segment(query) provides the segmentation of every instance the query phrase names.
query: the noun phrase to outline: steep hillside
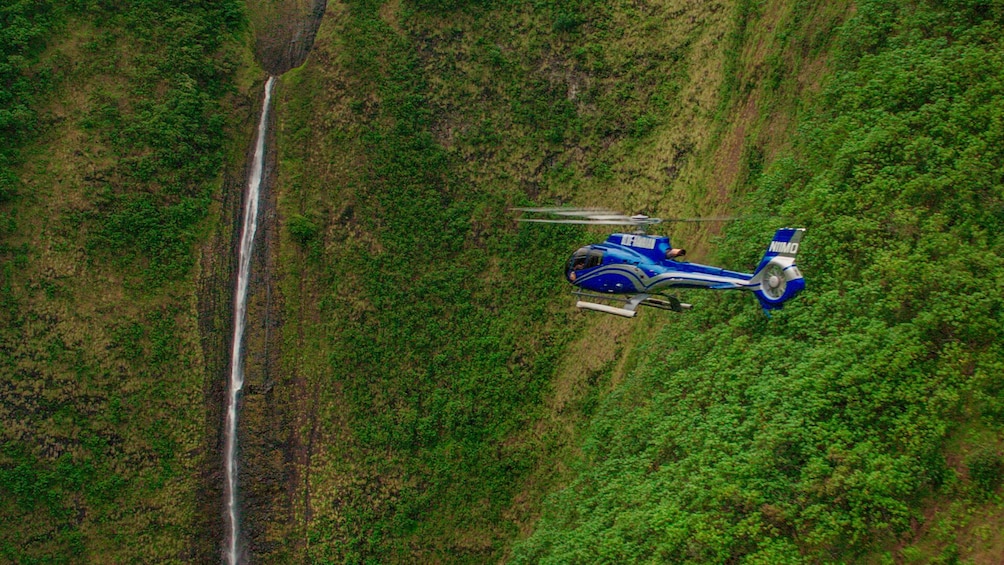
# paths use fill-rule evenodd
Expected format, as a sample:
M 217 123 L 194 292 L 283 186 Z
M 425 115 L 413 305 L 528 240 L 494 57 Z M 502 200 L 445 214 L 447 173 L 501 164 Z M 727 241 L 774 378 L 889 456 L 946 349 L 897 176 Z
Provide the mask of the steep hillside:
M 303 376 L 317 394 L 302 431 L 309 446 L 303 513 L 310 517 L 305 544 L 313 557 L 390 560 L 505 558 L 512 534 L 535 532 L 511 554 L 518 560 L 812 561 L 878 559 L 969 559 L 991 563 L 1000 550 L 998 538 L 973 532 L 994 528 L 1000 464 L 995 375 L 999 310 L 1000 163 L 994 150 L 996 13 L 990 7 L 930 4 L 702 3 L 627 4 L 582 2 L 555 7 L 451 3 L 337 5 L 311 63 L 289 85 L 281 170 L 289 254 L 308 259 L 291 277 L 285 296 L 300 296 L 289 338 L 330 358 Z M 684 210 L 745 212 L 745 219 L 727 227 L 715 254 L 722 263 L 750 267 L 780 223 L 810 227 L 804 260 L 811 287 L 806 297 L 769 322 L 751 300 L 697 294 L 698 314 L 671 320 L 649 341 L 622 323 L 568 314 L 558 288 L 533 285 L 557 277 L 562 253 L 598 235 L 513 227 L 507 208 L 526 202 L 592 204 L 663 214 Z M 530 360 L 551 350 L 546 335 L 565 324 L 565 349 L 555 366 L 534 368 Z M 707 233 L 676 232 L 704 254 Z M 579 424 L 588 421 L 583 460 L 575 461 Z M 566 480 L 571 461 L 571 484 L 542 504 L 539 495 Z M 553 313 L 521 321 L 537 300 Z
M 254 111 L 234 87 L 236 69 L 245 64 L 238 48 L 245 19 L 239 3 L 117 2 L 38 2 L 7 2 L 0 10 L 0 126 L 3 136 L 0 175 L 0 461 L 0 561 L 22 563 L 208 560 L 216 556 L 220 535 L 216 452 L 219 379 L 225 358 L 222 348 L 203 347 L 199 326 L 227 325 L 230 270 L 226 252 L 200 265 L 198 249 L 211 233 L 229 239 L 230 222 L 214 223 L 236 199 L 223 197 L 232 182 L 223 169 L 235 167 L 238 196 L 247 137 L 244 123 Z
M 695 315 L 680 319 L 654 338 L 638 368 L 616 388 L 591 421 L 577 478 L 545 504 L 545 516 L 515 553 L 517 562 L 668 561 L 690 563 L 912 562 L 999 563 L 1004 555 L 1001 531 L 1001 350 L 1004 200 L 1000 120 L 1004 106 L 1000 42 L 1004 13 L 982 4 L 862 2 L 836 31 L 825 61 L 831 70 L 787 150 L 763 164 L 743 202 L 753 218 L 732 225 L 717 248 L 723 261 L 749 263 L 762 252 L 757 238 L 779 221 L 808 227 L 803 265 L 810 286 L 805 296 L 769 321 L 752 307 L 726 298 L 707 300 Z M 770 80 L 753 86 L 750 97 L 771 95 Z M 798 47 L 800 30 L 795 27 L 782 58 Z M 764 15 L 751 13 L 747 29 Z
M 560 271 L 569 252 L 595 234 L 547 226 L 518 230 L 511 207 L 536 202 L 589 203 L 667 213 L 725 205 L 696 188 L 694 156 L 710 152 L 724 57 L 715 50 L 734 19 L 726 4 L 672 2 L 640 9 L 629 3 L 572 2 L 561 6 L 354 2 L 330 5 L 308 64 L 286 77 L 279 93 L 279 202 L 284 235 L 282 256 L 286 378 L 298 388 L 302 481 L 298 511 L 307 521 L 301 544 L 317 560 L 479 561 L 503 559 L 511 540 L 532 527 L 543 493 L 561 481 L 565 462 L 574 456 L 577 426 L 590 416 L 634 341 L 630 323 L 596 319 L 572 311 Z
M 972 0 L 824 2 L 809 0 L 571 0 L 563 3 L 474 0 L 329 1 L 307 64 L 282 75 L 276 88 L 265 222 L 256 261 L 240 439 L 241 500 L 251 562 L 367 562 L 1000 563 L 1004 558 L 1001 495 L 1004 246 L 1003 11 L 995 2 Z M 10 2 L 0 12 L 0 224 L 0 562 L 214 561 L 223 541 L 220 441 L 230 330 L 234 238 L 244 168 L 265 71 L 288 67 L 307 41 L 289 15 L 320 9 L 317 0 L 233 2 L 98 2 Z M 689 291 L 695 310 L 682 315 L 652 311 L 630 321 L 575 310 L 561 273 L 569 252 L 606 232 L 564 226 L 516 224 L 512 206 L 596 205 L 653 215 L 737 215 L 735 223 L 667 226 L 692 258 L 750 270 L 777 226 L 807 226 L 800 259 L 809 289 L 769 319 L 750 296 Z

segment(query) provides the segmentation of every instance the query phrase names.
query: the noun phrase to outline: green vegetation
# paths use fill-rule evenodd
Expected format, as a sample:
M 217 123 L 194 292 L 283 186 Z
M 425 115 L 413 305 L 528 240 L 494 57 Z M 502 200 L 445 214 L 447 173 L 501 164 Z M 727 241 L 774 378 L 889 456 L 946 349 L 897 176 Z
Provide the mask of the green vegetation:
M 195 259 L 192 251 L 198 225 L 205 216 L 223 161 L 224 114 L 219 106 L 220 95 L 234 90 L 227 80 L 236 62 L 216 56 L 224 42 L 242 23 L 239 5 L 227 2 L 211 8 L 195 2 L 173 6 L 149 6 L 110 15 L 108 25 L 127 31 L 138 51 L 126 67 L 125 78 L 130 86 L 124 91 L 98 89 L 94 94 L 94 105 L 82 125 L 107 147 L 115 164 L 102 172 L 102 181 L 94 187 L 96 206 L 90 216 L 96 226 L 90 247 L 111 253 L 116 263 L 127 271 L 140 264 L 144 283 L 156 286 L 187 275 Z M 95 51 L 97 61 L 114 56 L 115 34 L 84 46 Z
M 245 528 L 256 559 L 269 562 L 639 562 L 725 563 L 884 562 L 981 563 L 1000 555 L 1004 348 L 1004 239 L 1004 10 L 992 1 L 608 1 L 354 0 L 330 4 L 308 63 L 282 76 L 275 91 L 277 224 L 266 224 L 260 246 L 275 283 L 252 298 L 248 348 L 253 367 L 244 396 Z M 216 560 L 221 539 L 216 429 L 225 352 L 235 185 L 254 128 L 261 71 L 249 60 L 299 32 L 283 16 L 310 9 L 307 1 L 238 3 L 82 0 L 73 2 L 7 2 L 0 15 L 0 202 L 0 562 Z M 511 207 L 532 204 L 600 205 L 655 215 L 743 215 L 729 226 L 672 226 L 672 236 L 695 257 L 742 269 L 751 268 L 780 224 L 808 227 L 800 258 L 809 289 L 769 320 L 749 296 L 688 291 L 696 310 L 681 316 L 649 311 L 632 321 L 573 311 L 561 270 L 569 251 L 606 234 L 561 226 L 517 226 Z M 249 40 L 248 27 L 277 35 Z
M 732 264 L 752 264 L 777 220 L 809 227 L 801 263 L 810 285 L 806 295 L 769 321 L 750 303 L 715 297 L 702 298 L 699 310 L 656 337 L 639 369 L 610 395 L 591 425 L 578 478 L 548 502 L 546 516 L 517 552 L 517 562 L 653 561 L 778 563 L 859 561 L 877 553 L 888 558 L 958 563 L 967 526 L 956 510 L 924 513 L 930 501 L 957 499 L 979 508 L 985 495 L 999 505 L 1001 392 L 1004 254 L 1000 127 L 1004 89 L 1000 43 L 1004 20 L 988 6 L 859 2 L 855 13 L 837 32 L 830 55 L 834 71 L 796 135 L 795 151 L 766 165 L 748 199 L 750 208 L 775 217 L 736 223 L 719 243 L 720 258 Z M 950 443 L 977 430 L 993 443 L 969 458 L 968 469 L 951 456 Z M 971 543 L 965 553 L 974 559 L 994 547 Z
M 38 115 L 32 106 L 37 96 L 47 92 L 51 81 L 51 74 L 44 71 L 34 73 L 32 67 L 45 44 L 45 39 L 61 19 L 51 2 L 33 2 L 24 1 L 5 4 L 0 9 L 0 133 L 5 141 L 0 148 L 0 205 L 13 199 L 18 192 L 18 177 L 14 168 L 19 162 L 19 147 L 38 130 Z M 0 214 L 0 236 L 12 230 L 10 216 Z
M 230 114 L 224 112 L 223 97 L 234 96 L 235 44 L 243 25 L 241 5 L 236 2 L 52 2 L 7 2 L 0 10 L 0 235 L 0 520 L 0 561 L 18 563 L 193 560 L 216 554 L 217 541 L 198 512 L 210 429 L 203 404 L 205 370 L 198 339 L 192 277 L 196 242 L 205 237 L 205 217 L 219 186 Z
M 285 78 L 278 98 L 280 211 L 289 240 L 283 249 L 284 371 L 289 383 L 302 382 L 300 405 L 307 416 L 299 444 L 313 446 L 307 468 L 309 488 L 297 513 L 314 515 L 304 532 L 307 557 L 320 562 L 486 561 L 503 558 L 511 540 L 534 519 L 542 493 L 560 480 L 560 463 L 569 458 L 576 424 L 591 413 L 600 394 L 588 387 L 608 384 L 623 346 L 614 345 L 583 384 L 574 374 L 594 359 L 566 366 L 561 356 L 589 318 L 569 312 L 562 266 L 569 253 L 587 236 L 579 230 L 542 226 L 518 230 L 511 206 L 592 196 L 611 187 L 622 154 L 636 155 L 664 122 L 660 113 L 677 101 L 687 76 L 688 43 L 706 32 L 699 23 L 661 39 L 655 26 L 640 34 L 669 44 L 668 53 L 647 53 L 636 35 L 618 27 L 639 25 L 646 17 L 623 6 L 586 2 L 563 5 L 393 5 L 355 1 L 319 35 L 311 61 Z M 561 375 L 573 382 L 561 415 L 552 416 L 551 393 Z M 623 49 L 607 53 L 605 45 L 622 44 Z
M 306 104 L 284 110 L 289 122 L 279 143 L 283 158 L 281 173 L 312 183 L 289 187 L 283 196 L 290 205 L 289 235 L 300 246 L 313 242 L 310 266 L 290 278 L 287 295 L 301 294 L 305 277 L 320 294 L 317 305 L 297 303 L 289 318 L 312 320 L 287 327 L 289 358 L 299 360 L 304 354 L 306 340 L 317 339 L 329 365 L 311 381 L 321 398 L 315 424 L 322 429 L 324 450 L 342 454 L 313 471 L 312 505 L 317 517 L 308 527 L 312 560 L 482 559 L 498 551 L 498 540 L 512 535 L 500 520 L 518 486 L 512 479 L 524 475 L 538 454 L 513 439 L 534 421 L 559 348 L 569 334 L 567 316 L 547 301 L 561 289 L 559 276 L 531 277 L 542 270 L 554 275 L 572 241 L 569 229 L 516 233 L 506 210 L 506 187 L 473 187 L 461 174 L 461 161 L 433 139 L 433 103 L 428 94 L 428 74 L 406 43 L 377 18 L 377 3 L 352 5 L 350 18 L 339 31 L 339 40 L 350 47 L 345 65 L 354 71 L 351 78 L 380 99 L 378 108 L 357 104 L 356 121 L 320 131 L 310 112 L 328 112 L 327 101 L 315 100 L 310 67 L 299 72 L 286 91 Z M 352 177 L 319 178 L 301 162 L 345 161 L 345 152 L 361 155 Z M 335 186 L 353 208 L 343 212 L 345 205 L 317 188 Z M 341 421 L 347 421 L 353 437 L 341 438 Z M 296 264 L 300 251 L 292 250 L 285 263 Z M 300 215 L 308 213 L 324 222 L 323 228 Z M 291 371 L 305 371 L 298 362 L 290 362 Z M 520 249 L 535 249 L 531 256 L 514 252 Z

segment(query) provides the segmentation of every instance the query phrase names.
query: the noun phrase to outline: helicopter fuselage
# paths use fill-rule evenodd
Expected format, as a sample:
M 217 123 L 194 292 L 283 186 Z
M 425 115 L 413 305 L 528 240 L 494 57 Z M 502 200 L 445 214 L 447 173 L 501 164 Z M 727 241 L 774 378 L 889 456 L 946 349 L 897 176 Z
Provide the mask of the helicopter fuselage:
M 630 294 L 642 292 L 658 292 L 672 288 L 735 288 L 758 285 L 750 282 L 752 274 L 735 272 L 716 267 L 667 259 L 667 252 L 671 249 L 669 237 L 618 233 L 610 236 L 605 243 L 586 246 L 575 252 L 569 260 L 566 269 L 566 277 L 573 286 L 599 293 Z
M 677 311 L 689 310 L 690 306 L 663 292 L 675 288 L 751 291 L 765 311 L 775 310 L 805 289 L 805 281 L 795 261 L 805 229 L 788 227 L 777 229 L 753 274 L 678 260 L 686 253 L 682 250 L 671 248 L 668 237 L 647 235 L 644 228 L 667 221 L 689 222 L 698 221 L 725 221 L 732 218 L 651 218 L 645 215 L 630 216 L 599 208 L 516 208 L 529 214 L 549 214 L 558 218 L 522 218 L 521 222 L 592 225 L 628 225 L 637 227 L 636 233 L 613 233 L 605 242 L 582 247 L 571 256 L 565 267 L 565 277 L 576 289 L 573 294 L 585 299 L 578 302 L 577 307 L 633 318 L 638 305 Z M 602 302 L 624 302 L 624 307 L 609 306 Z

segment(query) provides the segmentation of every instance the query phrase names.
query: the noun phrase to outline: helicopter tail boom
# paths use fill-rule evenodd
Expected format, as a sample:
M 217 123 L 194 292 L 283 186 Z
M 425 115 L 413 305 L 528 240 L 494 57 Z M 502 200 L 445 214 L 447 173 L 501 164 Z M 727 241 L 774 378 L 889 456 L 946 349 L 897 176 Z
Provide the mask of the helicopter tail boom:
M 805 288 L 804 279 L 796 264 L 796 257 L 805 228 L 782 228 L 777 231 L 748 285 L 754 292 L 765 311 L 781 308 L 783 304 Z

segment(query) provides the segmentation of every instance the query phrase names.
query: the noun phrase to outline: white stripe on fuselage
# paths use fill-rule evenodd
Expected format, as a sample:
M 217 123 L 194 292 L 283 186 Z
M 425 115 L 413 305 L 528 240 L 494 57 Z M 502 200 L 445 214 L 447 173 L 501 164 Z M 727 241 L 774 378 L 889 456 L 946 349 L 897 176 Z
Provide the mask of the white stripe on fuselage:
M 652 290 L 660 284 L 669 283 L 665 286 L 673 286 L 673 284 L 699 284 L 703 286 L 712 286 L 720 284 L 731 284 L 742 287 L 750 285 L 749 278 L 746 279 L 701 273 L 695 273 L 675 271 L 659 274 L 651 278 L 638 268 L 625 267 L 624 265 L 611 265 L 602 267 L 591 273 L 577 280 L 577 284 L 582 284 L 595 277 L 613 274 L 620 274 L 636 281 L 635 291 L 643 291 Z

